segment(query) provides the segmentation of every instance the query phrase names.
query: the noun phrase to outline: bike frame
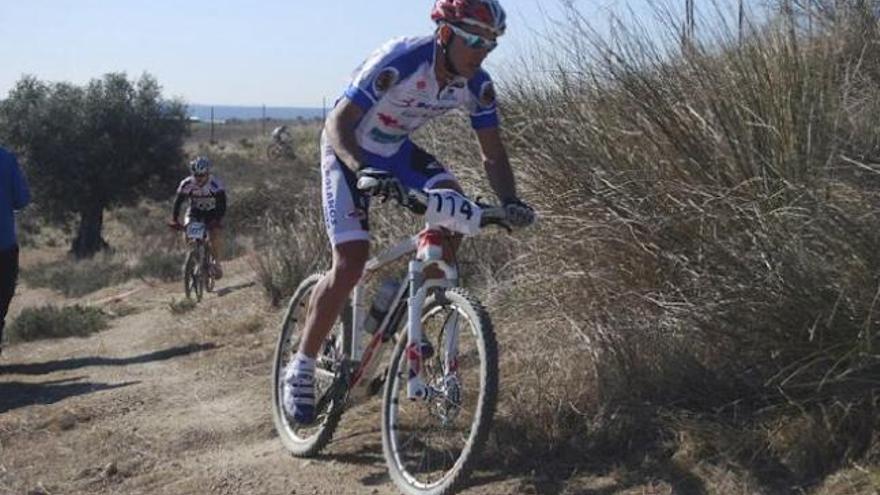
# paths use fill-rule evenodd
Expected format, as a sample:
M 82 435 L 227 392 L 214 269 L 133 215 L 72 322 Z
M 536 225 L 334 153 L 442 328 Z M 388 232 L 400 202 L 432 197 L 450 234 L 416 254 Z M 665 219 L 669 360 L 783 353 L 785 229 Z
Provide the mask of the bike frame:
M 367 262 L 364 273 L 353 291 L 352 308 L 352 336 L 347 354 L 356 366 L 349 382 L 349 397 L 355 404 L 369 396 L 368 385 L 384 353 L 385 347 L 391 340 L 387 334 L 387 329 L 406 298 L 407 308 L 406 320 L 408 344 L 406 354 L 409 366 L 407 393 L 409 399 L 427 399 L 431 398 L 430 387 L 426 386 L 419 373 L 422 361 L 421 349 L 422 333 L 421 312 L 429 290 L 436 287 L 445 288 L 455 287 L 458 282 L 458 268 L 439 257 L 415 258 L 409 262 L 406 280 L 400 287 L 383 319 L 362 352 L 360 342 L 365 337 L 363 328 L 368 311 L 364 287 L 376 271 L 401 258 L 416 252 L 419 236 L 415 235 L 381 252 Z M 446 333 L 447 365 L 457 361 L 457 325 Z M 443 272 L 444 277 L 427 279 L 424 274 L 430 266 L 435 266 Z

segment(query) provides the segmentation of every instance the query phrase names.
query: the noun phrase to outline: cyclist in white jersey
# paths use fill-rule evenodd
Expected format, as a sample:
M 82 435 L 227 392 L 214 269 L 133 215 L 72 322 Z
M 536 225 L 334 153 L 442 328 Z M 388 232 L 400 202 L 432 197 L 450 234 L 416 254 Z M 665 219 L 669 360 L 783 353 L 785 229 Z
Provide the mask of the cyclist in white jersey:
M 181 228 L 193 221 L 204 222 L 208 229 L 209 248 L 213 259 L 212 269 L 214 273 L 214 277 L 218 279 L 222 278 L 222 270 L 220 259 L 223 252 L 222 220 L 226 213 L 227 199 L 225 188 L 221 180 L 211 173 L 212 164 L 208 157 L 198 156 L 190 162 L 191 175 L 183 179 L 178 187 L 172 213 L 170 225 Z M 184 217 L 184 224 L 180 225 L 178 221 L 182 204 L 189 200 L 189 204 Z
M 297 354 L 286 370 L 283 397 L 286 412 L 297 422 L 308 425 L 315 419 L 314 376 L 315 358 L 324 339 L 362 273 L 369 253 L 368 205 L 370 195 L 383 194 L 401 199 L 406 188 L 427 189 L 442 187 L 460 190 L 454 176 L 437 159 L 410 140 L 410 135 L 428 121 L 453 109 L 462 109 L 467 112 L 481 149 L 484 166 L 491 186 L 507 210 L 510 223 L 516 226 L 526 226 L 534 221 L 534 211 L 517 197 L 514 179 L 506 151 L 500 136 L 495 94 L 491 78 L 481 67 L 483 60 L 495 47 L 506 26 L 506 14 L 497 0 L 436 0 L 431 16 L 438 26 L 432 36 L 393 39 L 375 51 L 356 71 L 351 82 L 328 116 L 321 141 L 322 201 L 327 232 L 333 247 L 333 266 L 315 288 L 304 329 L 304 336 Z M 356 183 L 359 176 L 368 176 L 378 179 L 379 186 L 368 195 L 357 190 Z
M 291 136 L 287 125 L 282 125 L 274 128 L 271 134 L 271 137 L 274 142 L 281 143 L 285 143 L 291 140 Z

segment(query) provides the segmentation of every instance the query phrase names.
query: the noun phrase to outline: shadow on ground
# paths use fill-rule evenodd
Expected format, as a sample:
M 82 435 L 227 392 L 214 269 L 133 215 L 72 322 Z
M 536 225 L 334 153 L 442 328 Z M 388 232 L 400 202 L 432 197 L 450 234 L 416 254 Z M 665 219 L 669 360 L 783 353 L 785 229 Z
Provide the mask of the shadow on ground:
M 254 286 L 257 283 L 253 282 L 246 283 L 220 288 L 215 290 L 215 292 L 218 297 L 222 297 L 236 291 Z
M 128 382 L 116 384 L 85 382 L 78 382 L 81 377 L 37 383 L 12 382 L 0 383 L 0 414 L 19 408 L 34 405 L 46 405 L 55 403 L 70 397 L 88 394 L 96 392 L 129 386 L 140 382 Z
M 671 462 L 636 460 L 642 456 L 614 455 L 598 459 L 580 452 L 561 452 L 553 455 L 537 454 L 531 457 L 519 457 L 499 462 L 497 449 L 502 445 L 494 445 L 483 453 L 463 489 L 474 488 L 500 482 L 509 482 L 514 493 L 545 495 L 564 493 L 574 495 L 609 495 L 636 490 L 657 494 L 706 495 L 710 492 L 701 479 Z M 316 458 L 317 462 L 336 462 L 375 468 L 359 480 L 363 486 L 379 486 L 390 482 L 380 440 L 363 438 L 376 436 L 379 431 L 368 427 L 351 432 L 334 440 L 327 452 Z M 495 437 L 492 444 L 521 441 L 513 438 L 504 439 Z M 499 424 L 496 433 L 506 436 L 511 430 Z M 542 451 L 536 445 L 535 452 Z
M 206 343 L 202 344 L 190 344 L 125 358 L 117 358 L 96 356 L 49 361 L 40 363 L 0 365 L 0 374 L 39 375 L 52 373 L 58 371 L 70 370 L 93 366 L 124 366 L 165 360 L 213 349 L 219 347 L 213 343 Z

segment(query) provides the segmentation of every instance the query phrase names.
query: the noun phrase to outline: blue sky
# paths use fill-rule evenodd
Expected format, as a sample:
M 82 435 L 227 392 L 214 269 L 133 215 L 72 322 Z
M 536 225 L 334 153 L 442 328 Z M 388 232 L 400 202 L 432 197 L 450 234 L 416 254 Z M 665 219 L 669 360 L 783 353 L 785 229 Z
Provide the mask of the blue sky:
M 323 97 L 332 102 L 344 87 L 350 72 L 376 47 L 393 36 L 428 34 L 433 28 L 428 15 L 433 0 L 319 0 L 304 9 L 305 0 L 270 0 L 259 2 L 223 0 L 0 0 L 0 99 L 24 73 L 49 81 L 68 81 L 79 84 L 110 71 L 123 71 L 134 77 L 146 71 L 157 77 L 167 96 L 180 96 L 190 103 L 321 107 Z M 489 57 L 487 69 L 508 69 L 522 52 L 530 48 L 547 28 L 547 18 L 558 18 L 561 10 L 558 0 L 504 0 L 510 26 L 498 50 Z M 649 0 L 573 0 L 582 11 L 591 13 L 598 24 L 606 25 L 609 11 L 629 6 L 636 15 L 650 18 Z M 676 5 L 685 1 L 665 0 Z

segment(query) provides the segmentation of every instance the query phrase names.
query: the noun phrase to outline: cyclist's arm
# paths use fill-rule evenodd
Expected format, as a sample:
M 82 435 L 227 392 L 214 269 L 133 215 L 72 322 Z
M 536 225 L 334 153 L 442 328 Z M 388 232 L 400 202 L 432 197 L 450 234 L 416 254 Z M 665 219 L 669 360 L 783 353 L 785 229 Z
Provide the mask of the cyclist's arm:
M 357 124 L 365 113 L 360 107 L 344 95 L 328 116 L 327 125 L 327 137 L 331 146 L 337 155 L 352 171 L 357 172 L 363 163 L 363 157 L 355 136 L 355 131 Z
M 172 219 L 176 222 L 179 216 L 181 207 L 186 198 L 185 194 L 178 193 L 175 200 L 173 208 Z
M 499 127 L 494 126 L 475 130 L 480 147 L 485 170 L 491 186 L 498 197 L 502 202 L 516 198 L 516 189 L 514 176 L 510 164 L 506 149 L 501 138 Z
M 216 193 L 215 199 L 216 201 L 216 206 L 215 206 L 218 218 L 223 218 L 225 214 L 227 205 L 227 198 L 225 190 L 221 190 Z

